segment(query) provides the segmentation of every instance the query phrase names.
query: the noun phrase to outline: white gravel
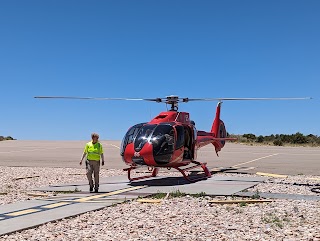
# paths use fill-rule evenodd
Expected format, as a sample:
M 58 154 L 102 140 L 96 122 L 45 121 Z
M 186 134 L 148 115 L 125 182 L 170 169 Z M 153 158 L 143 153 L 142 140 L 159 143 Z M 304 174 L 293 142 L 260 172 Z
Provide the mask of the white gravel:
M 135 201 L 118 205 L 114 207 L 109 207 L 99 211 L 91 212 L 72 218 L 46 224 L 39 227 L 0 237 L 0 240 L 85 240 L 200 240 L 307 240 L 320 241 L 320 201 L 304 201 L 276 200 L 271 203 L 240 205 L 232 204 L 225 205 L 209 204 L 208 201 L 214 197 L 206 197 L 196 198 L 189 196 L 164 200 L 161 204 L 142 204 Z M 35 168 L 0 167 L 0 180 L 2 184 L 0 192 L 8 192 L 8 195 L 0 195 L 0 203 L 4 204 L 33 198 L 26 195 L 27 190 L 35 187 L 66 183 L 86 180 L 84 175 L 66 175 L 70 174 L 85 174 L 83 169 Z M 294 176 L 284 179 L 272 178 L 251 189 L 266 192 L 317 195 L 309 191 L 310 187 L 289 185 L 292 183 L 302 183 L 319 184 L 320 180 L 313 180 L 309 178 L 320 178 L 319 176 Z M 121 170 L 101 170 L 101 176 L 108 176 L 124 174 Z M 41 176 L 29 179 L 12 180 L 17 177 L 36 176 Z M 240 174 L 214 174 L 225 176 L 237 176 Z
M 280 193 L 288 194 L 311 195 L 320 195 L 316 193 L 311 191 L 311 187 L 315 185 L 320 185 L 320 177 L 318 176 L 309 176 L 299 175 L 297 176 L 288 176 L 288 178 L 271 178 L 268 180 L 255 186 L 255 187 L 248 189 L 248 191 L 257 192 Z M 316 179 L 318 180 L 313 180 Z

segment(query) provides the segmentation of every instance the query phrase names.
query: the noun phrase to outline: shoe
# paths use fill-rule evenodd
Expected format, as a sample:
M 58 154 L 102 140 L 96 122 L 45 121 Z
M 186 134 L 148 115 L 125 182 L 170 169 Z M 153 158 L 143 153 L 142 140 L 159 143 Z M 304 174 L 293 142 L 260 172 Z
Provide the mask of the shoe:
M 95 189 L 95 193 L 98 193 L 98 189 Z
M 90 187 L 89 191 L 92 192 L 93 192 L 93 187 Z

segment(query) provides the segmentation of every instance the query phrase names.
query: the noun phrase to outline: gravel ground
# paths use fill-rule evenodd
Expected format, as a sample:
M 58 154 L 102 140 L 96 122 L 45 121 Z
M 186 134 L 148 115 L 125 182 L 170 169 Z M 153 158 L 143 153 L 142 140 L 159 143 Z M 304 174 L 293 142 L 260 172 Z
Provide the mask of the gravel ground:
M 317 195 L 317 193 L 311 191 L 312 186 L 313 187 L 320 186 L 320 177 L 318 176 L 305 176 L 300 175 L 296 176 L 290 176 L 287 178 L 272 178 L 252 188 L 248 189 L 249 191 L 256 192 L 280 193 L 290 194 L 311 195 Z
M 141 204 L 134 201 L 103 209 L 99 211 L 91 212 L 72 218 L 46 224 L 39 227 L 0 237 L 0 240 L 208 240 L 308 240 L 320 241 L 320 201 L 306 201 L 276 200 L 272 203 L 250 204 L 246 205 L 242 204 L 220 205 L 207 203 L 215 197 L 204 197 L 196 198 L 187 196 L 185 197 L 171 198 L 163 200 L 161 204 Z M 85 180 L 84 169 L 35 168 L 0 167 L 0 180 L 3 184 L 0 191 L 9 193 L 0 197 L 0 205 L 33 198 L 26 194 L 27 190 L 37 187 Z M 320 180 L 313 180 L 309 178 L 320 178 L 319 176 L 291 176 L 285 179 L 273 178 L 250 189 L 250 191 L 296 194 L 317 195 L 310 191 L 310 187 L 294 185 L 294 183 L 313 184 L 319 184 Z M 107 170 L 103 169 L 100 174 L 104 177 L 123 174 L 122 170 Z M 15 177 L 40 176 L 32 179 L 13 180 Z M 225 176 L 238 176 L 241 174 L 214 174 Z

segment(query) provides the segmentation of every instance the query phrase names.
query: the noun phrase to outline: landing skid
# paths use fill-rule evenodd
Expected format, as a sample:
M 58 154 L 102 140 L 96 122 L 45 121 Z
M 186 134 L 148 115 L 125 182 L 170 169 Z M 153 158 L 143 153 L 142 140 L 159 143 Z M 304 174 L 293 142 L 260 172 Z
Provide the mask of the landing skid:
M 136 166 L 132 166 L 129 168 L 123 169 L 124 171 L 128 171 L 128 178 L 130 181 L 134 181 L 148 178 L 155 177 L 157 176 L 159 169 L 160 168 L 153 168 L 151 169 L 152 171 L 151 175 L 149 175 L 137 177 L 132 178 L 131 175 L 131 171 L 135 169 L 137 169 L 137 167 Z
M 191 182 L 195 182 L 201 180 L 211 177 L 211 173 L 208 169 L 206 165 L 206 163 L 196 162 L 198 161 L 192 161 L 192 163 L 196 165 L 194 165 L 190 167 L 182 169 L 183 168 L 177 167 L 171 167 L 179 171 L 187 181 Z M 157 176 L 159 169 L 159 167 L 153 167 L 150 169 L 148 170 L 152 171 L 151 175 L 142 176 L 138 177 L 131 177 L 131 171 L 138 168 L 137 166 L 132 166 L 130 167 L 122 170 L 127 171 L 128 175 L 128 179 L 131 181 L 134 181 L 148 178 L 155 177 Z M 192 176 L 186 174 L 186 172 L 193 169 L 197 168 L 200 167 L 203 169 L 204 175 L 192 177 Z
M 210 177 L 211 177 L 211 173 L 208 169 L 206 165 L 206 163 L 196 162 L 198 161 L 192 161 L 193 165 L 194 163 L 195 165 L 184 169 L 178 168 L 180 167 L 174 167 L 179 171 L 180 171 L 184 178 L 190 182 L 195 182 L 201 180 L 206 179 Z M 192 177 L 184 172 L 197 168 L 200 167 L 203 169 L 204 173 L 204 175 L 194 177 L 190 178 Z

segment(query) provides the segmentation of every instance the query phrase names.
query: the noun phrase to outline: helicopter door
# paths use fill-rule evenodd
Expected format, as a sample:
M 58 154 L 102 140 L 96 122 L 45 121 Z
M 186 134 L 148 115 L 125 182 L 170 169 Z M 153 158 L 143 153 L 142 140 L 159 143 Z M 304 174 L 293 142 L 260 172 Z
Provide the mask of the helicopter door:
M 125 135 L 122 141 L 120 151 L 120 155 L 123 156 L 126 148 L 128 144 L 132 143 L 134 140 L 138 132 L 145 123 L 140 123 L 135 125 L 130 128 L 129 129 Z
M 173 155 L 173 161 L 175 162 L 179 162 L 184 159 L 185 147 L 185 130 L 183 126 L 181 125 L 177 125 L 174 127 L 176 130 L 176 138 L 175 151 Z
M 193 131 L 193 137 L 192 150 L 193 160 L 197 159 L 197 153 L 198 147 L 196 146 L 197 142 L 197 131 L 195 127 L 193 125 L 192 133 Z
M 184 127 L 184 159 L 193 159 L 193 150 L 192 146 L 193 142 L 192 131 L 188 125 L 187 125 L 185 126 Z
M 178 125 L 176 126 L 175 127 L 177 134 L 177 139 L 175 149 L 177 150 L 185 146 L 185 130 L 183 126 Z

